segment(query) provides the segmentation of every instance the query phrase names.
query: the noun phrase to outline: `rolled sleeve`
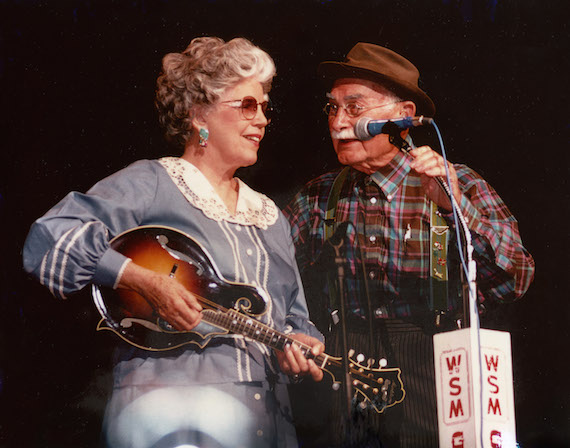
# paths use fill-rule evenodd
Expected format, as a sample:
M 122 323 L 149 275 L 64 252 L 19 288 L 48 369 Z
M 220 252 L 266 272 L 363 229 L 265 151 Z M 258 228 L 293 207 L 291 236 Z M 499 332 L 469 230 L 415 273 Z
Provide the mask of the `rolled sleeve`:
M 93 277 L 92 282 L 99 285 L 112 287 L 115 288 L 117 287 L 123 272 L 127 265 L 131 260 L 127 257 L 112 249 L 108 249 L 103 255 L 99 261 Z

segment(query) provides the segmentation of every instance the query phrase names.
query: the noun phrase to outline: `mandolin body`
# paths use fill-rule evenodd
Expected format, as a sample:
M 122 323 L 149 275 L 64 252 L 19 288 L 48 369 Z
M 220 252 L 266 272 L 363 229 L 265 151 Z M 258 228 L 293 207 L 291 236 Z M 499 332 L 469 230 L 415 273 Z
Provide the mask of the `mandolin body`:
M 154 226 L 135 228 L 119 235 L 111 241 L 111 247 L 137 264 L 155 272 L 171 276 L 194 294 L 215 303 L 219 308 L 236 310 L 252 316 L 258 316 L 265 313 L 268 299 L 263 291 L 251 285 L 231 282 L 225 280 L 200 244 L 189 236 L 171 228 Z M 96 306 L 103 318 L 99 324 L 98 329 L 105 329 L 113 331 L 133 345 L 148 350 L 169 350 L 185 344 L 194 344 L 203 348 L 214 335 L 229 333 L 225 329 L 203 322 L 190 332 L 177 331 L 159 317 L 145 299 L 135 291 L 126 289 L 116 289 L 93 286 L 93 294 Z

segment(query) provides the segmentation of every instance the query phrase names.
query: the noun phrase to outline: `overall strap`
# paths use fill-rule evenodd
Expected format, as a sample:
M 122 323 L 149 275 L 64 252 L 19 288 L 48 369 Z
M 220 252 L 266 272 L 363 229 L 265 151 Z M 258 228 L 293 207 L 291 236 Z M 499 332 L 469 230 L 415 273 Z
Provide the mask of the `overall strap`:
M 438 314 L 444 313 L 449 309 L 448 298 L 448 274 L 447 259 L 448 243 L 449 227 L 444 219 L 441 215 L 436 204 L 431 200 L 430 207 L 430 286 L 431 308 Z
M 328 197 L 326 211 L 325 210 L 324 233 L 324 241 L 328 240 L 333 234 L 336 228 L 336 212 L 341 190 L 350 168 L 346 165 L 339 173 L 335 179 Z
M 327 204 L 325 212 L 324 229 L 324 238 L 323 243 L 332 237 L 337 226 L 336 217 L 337 206 L 340 196 L 341 190 L 350 168 L 349 166 L 345 166 L 339 173 L 335 179 L 332 186 L 327 200 Z M 331 277 L 328 273 L 327 279 L 329 294 L 329 303 L 333 312 L 331 316 L 332 323 L 335 325 L 339 322 L 338 310 L 339 302 L 336 282 Z

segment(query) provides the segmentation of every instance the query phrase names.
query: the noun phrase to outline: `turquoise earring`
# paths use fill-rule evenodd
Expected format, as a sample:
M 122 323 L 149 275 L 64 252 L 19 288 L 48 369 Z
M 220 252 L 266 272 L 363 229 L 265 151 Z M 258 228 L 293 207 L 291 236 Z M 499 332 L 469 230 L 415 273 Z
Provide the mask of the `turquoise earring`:
M 200 128 L 199 133 L 199 143 L 200 147 L 206 148 L 208 143 L 209 132 L 208 130 L 204 128 Z

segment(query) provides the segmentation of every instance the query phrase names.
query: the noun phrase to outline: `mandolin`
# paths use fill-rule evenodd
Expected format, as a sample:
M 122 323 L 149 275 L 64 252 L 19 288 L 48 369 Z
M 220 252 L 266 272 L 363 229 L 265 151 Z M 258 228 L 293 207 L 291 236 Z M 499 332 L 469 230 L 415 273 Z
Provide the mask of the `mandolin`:
M 178 331 L 161 318 L 141 295 L 129 289 L 114 289 L 93 285 L 92 291 L 95 304 L 102 317 L 97 330 L 110 330 L 132 345 L 145 350 L 160 351 L 172 350 L 188 344 L 203 348 L 216 336 L 228 334 L 238 334 L 274 349 L 283 351 L 287 345 L 295 344 L 307 358 L 311 358 L 324 371 L 331 375 L 336 390 L 340 385 L 334 375 L 344 376 L 342 359 L 324 353 L 316 357 L 312 353 L 310 347 L 256 320 L 266 312 L 269 299 L 265 291 L 253 285 L 228 281 L 222 275 L 205 249 L 193 238 L 173 228 L 154 226 L 142 226 L 127 231 L 112 239 L 110 244 L 113 249 L 130 258 L 138 265 L 172 277 L 195 295 L 203 307 L 201 323 L 191 331 Z M 364 359 L 349 357 L 349 374 L 357 396 L 379 413 L 403 400 L 405 393 L 401 379 L 401 371 L 397 368 L 372 368 L 371 363 L 363 364 Z

